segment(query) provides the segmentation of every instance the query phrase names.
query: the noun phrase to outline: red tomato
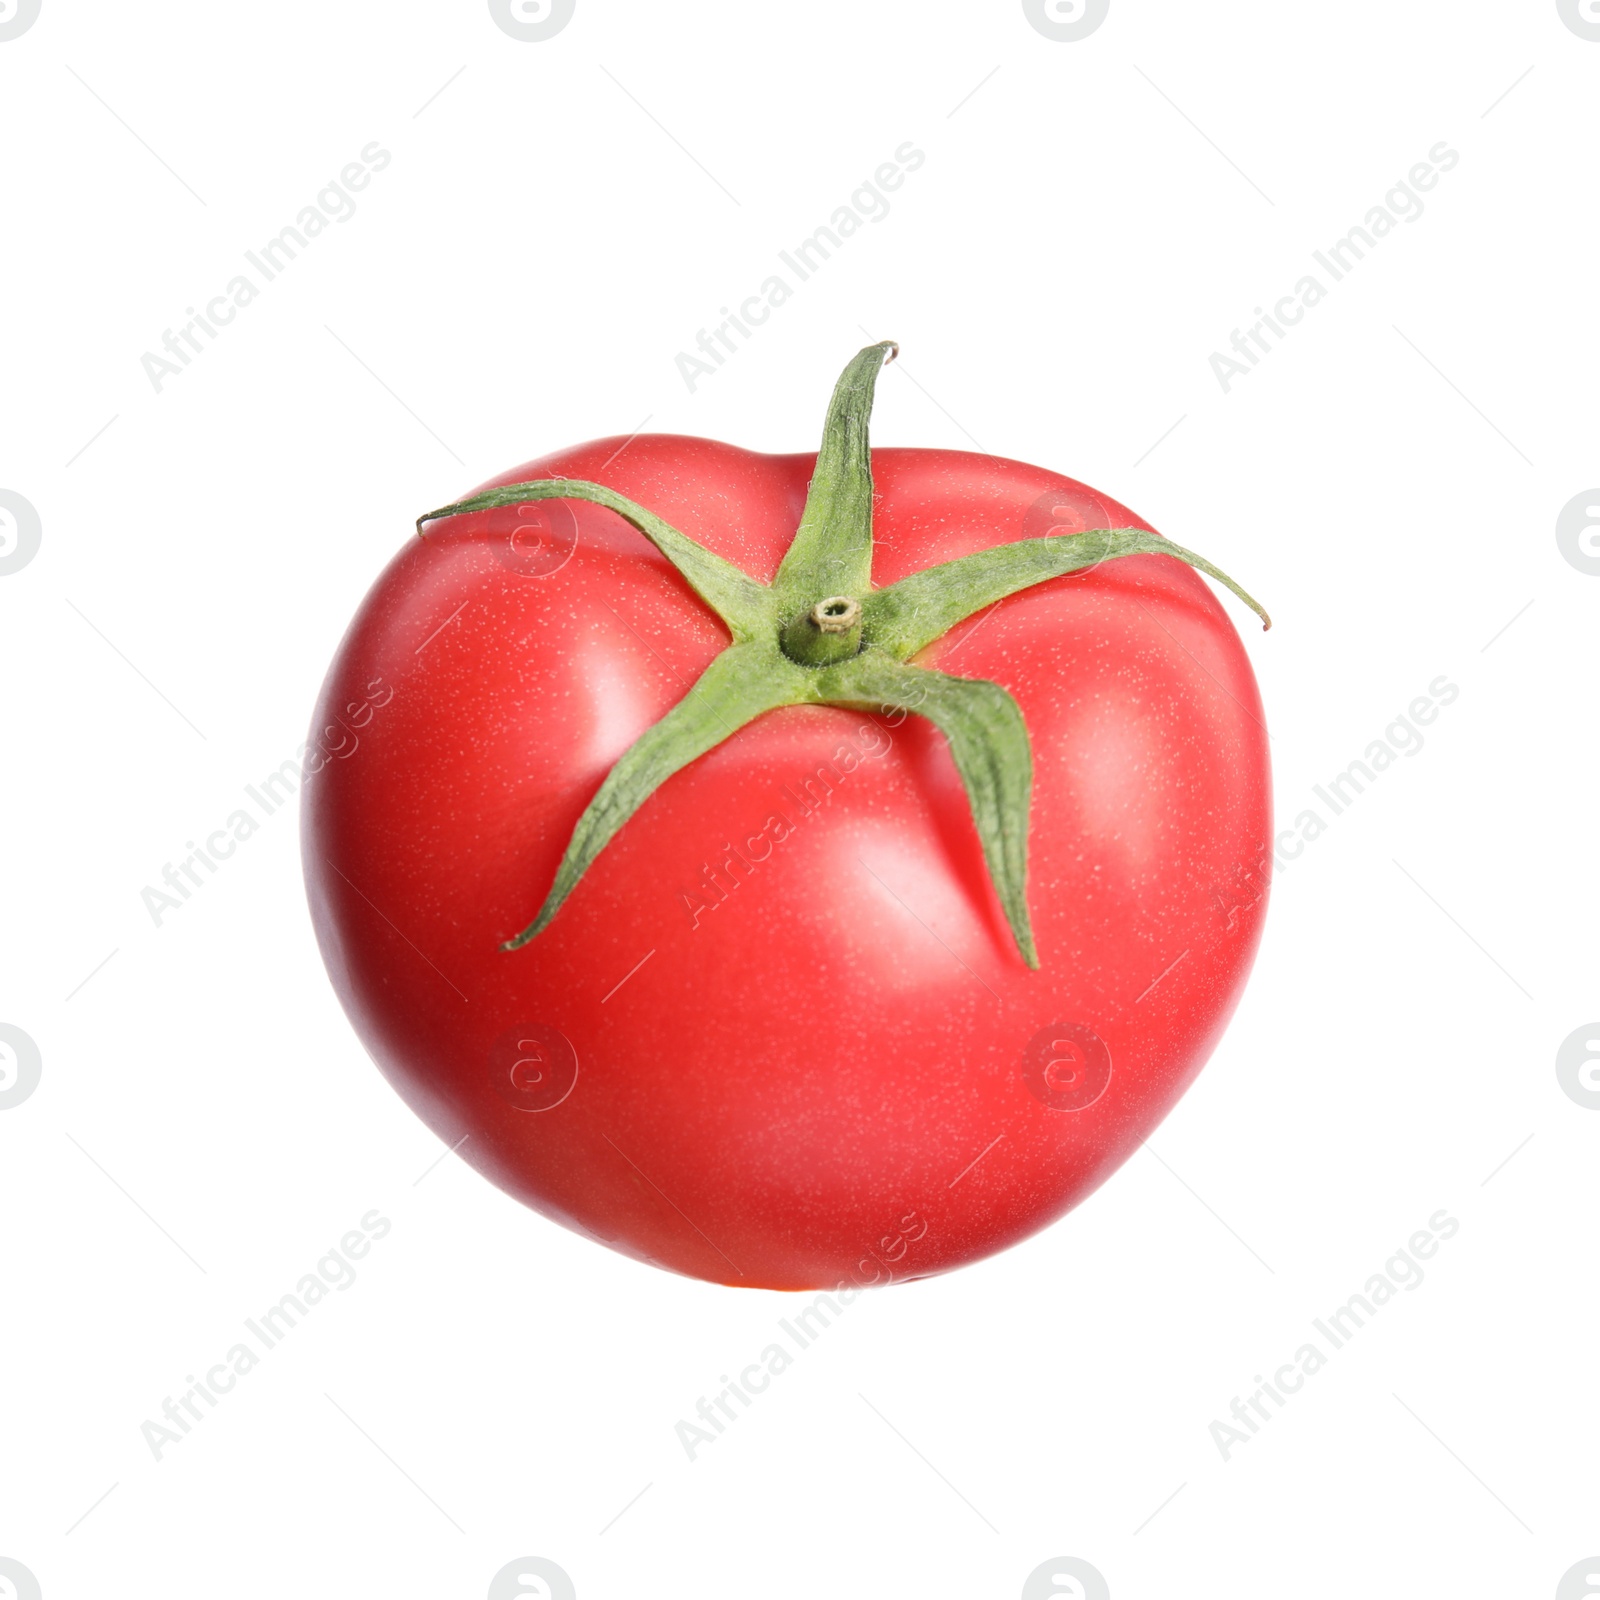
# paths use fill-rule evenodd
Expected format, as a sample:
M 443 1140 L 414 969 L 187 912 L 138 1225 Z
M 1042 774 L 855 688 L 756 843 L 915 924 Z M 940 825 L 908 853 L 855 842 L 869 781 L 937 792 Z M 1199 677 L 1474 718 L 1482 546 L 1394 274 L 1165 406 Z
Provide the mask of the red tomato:
M 463 1159 L 531 1208 L 636 1259 L 723 1284 L 794 1289 L 908 1280 L 968 1263 L 1022 1240 L 1085 1198 L 1139 1146 L 1201 1069 L 1238 1001 L 1263 927 L 1270 853 L 1269 757 L 1259 694 L 1239 637 L 1203 579 L 1173 558 L 1137 554 L 1039 584 L 958 625 L 915 660 L 1010 689 L 1031 733 L 1034 768 L 1029 896 L 1041 967 L 1031 972 L 1013 944 L 945 738 L 921 717 L 795 705 L 764 714 L 665 782 L 600 854 L 547 930 L 522 950 L 501 950 L 539 908 L 578 818 L 621 752 L 674 705 L 727 642 L 727 631 L 658 552 L 611 510 L 555 500 L 452 517 L 401 549 L 355 616 L 324 685 L 313 736 L 328 753 L 305 789 L 306 876 L 315 928 L 335 987 L 362 1040 L 399 1094 Z M 875 585 L 1010 540 L 1082 529 L 1148 526 L 1084 485 L 1033 466 L 954 450 L 875 450 Z M 515 469 L 495 485 L 553 476 L 603 481 L 764 582 L 771 581 L 798 523 L 816 457 L 762 455 L 695 438 L 647 436 L 590 443 Z

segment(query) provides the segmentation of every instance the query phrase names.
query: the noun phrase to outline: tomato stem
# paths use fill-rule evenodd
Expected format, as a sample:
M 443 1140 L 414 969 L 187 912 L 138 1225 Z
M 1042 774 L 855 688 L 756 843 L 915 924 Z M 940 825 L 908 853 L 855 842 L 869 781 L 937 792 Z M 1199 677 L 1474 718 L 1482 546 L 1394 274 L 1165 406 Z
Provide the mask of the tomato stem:
M 848 659 L 859 653 L 862 646 L 862 605 L 853 596 L 835 595 L 819 601 L 807 611 L 792 619 L 780 633 L 780 644 L 786 656 L 802 665 L 816 667 L 828 666 Z

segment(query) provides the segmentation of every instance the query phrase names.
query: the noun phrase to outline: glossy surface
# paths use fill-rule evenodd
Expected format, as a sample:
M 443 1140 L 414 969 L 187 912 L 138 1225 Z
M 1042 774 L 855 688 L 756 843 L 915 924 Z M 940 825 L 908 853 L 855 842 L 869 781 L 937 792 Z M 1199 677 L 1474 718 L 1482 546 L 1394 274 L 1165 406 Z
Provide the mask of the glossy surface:
M 1178 1098 L 1212 1050 L 1245 984 L 1265 913 L 1270 814 L 1267 739 L 1256 685 L 1238 635 L 1205 581 L 1174 559 L 1137 555 L 1043 584 L 961 624 L 917 661 L 1005 685 L 1021 704 L 1035 752 L 1029 897 L 1043 970 L 1022 966 L 988 881 L 967 804 L 941 736 L 922 720 L 801 706 L 768 714 L 665 783 L 598 859 L 548 930 L 518 953 L 499 951 L 542 901 L 573 825 L 617 756 L 679 698 L 728 635 L 647 541 L 608 510 L 578 503 L 462 515 L 408 541 L 365 600 L 332 665 L 311 736 L 324 755 L 305 791 L 305 863 L 313 920 L 336 990 L 368 1050 L 415 1111 L 490 1180 L 541 1212 L 640 1260 L 731 1285 L 795 1288 L 923 1277 L 1011 1245 L 1061 1215 L 1116 1170 Z M 597 441 L 517 468 L 494 483 L 564 475 L 608 484 L 768 582 L 798 524 L 813 456 L 761 456 L 704 440 L 647 436 Z M 874 450 L 876 583 L 1013 538 L 1142 522 L 1119 504 L 1045 470 L 969 453 Z

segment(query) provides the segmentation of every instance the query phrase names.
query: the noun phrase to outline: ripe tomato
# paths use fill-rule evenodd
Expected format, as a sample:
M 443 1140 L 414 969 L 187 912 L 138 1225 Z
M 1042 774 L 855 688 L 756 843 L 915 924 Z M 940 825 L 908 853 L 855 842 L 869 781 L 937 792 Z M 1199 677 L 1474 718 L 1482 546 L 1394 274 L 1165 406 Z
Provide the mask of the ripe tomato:
M 1270 855 L 1269 757 L 1258 690 L 1237 633 L 1200 576 L 1165 553 L 1125 555 L 1009 594 L 920 649 L 913 664 L 1002 685 L 1019 706 L 1033 750 L 1027 901 L 1039 967 L 1027 965 L 945 734 L 914 710 L 790 704 L 755 717 L 661 783 L 594 858 L 548 927 L 523 948 L 504 950 L 550 887 L 574 829 L 618 758 L 676 705 L 728 643 L 728 631 L 669 561 L 613 509 L 553 498 L 452 515 L 405 544 L 365 600 L 334 659 L 317 712 L 304 814 L 305 866 L 314 925 L 337 993 L 377 1065 L 418 1114 L 484 1176 L 547 1216 L 642 1261 L 724 1284 L 796 1289 L 904 1280 L 952 1268 L 1018 1242 L 1086 1197 L 1140 1145 L 1202 1067 L 1239 999 L 1262 930 Z M 871 451 L 872 584 L 879 590 L 929 566 L 1016 541 L 1148 525 L 1083 484 L 1034 466 L 954 450 Z M 694 437 L 644 436 L 583 444 L 514 469 L 485 487 L 552 479 L 601 481 L 766 584 L 795 538 L 818 455 L 762 455 Z

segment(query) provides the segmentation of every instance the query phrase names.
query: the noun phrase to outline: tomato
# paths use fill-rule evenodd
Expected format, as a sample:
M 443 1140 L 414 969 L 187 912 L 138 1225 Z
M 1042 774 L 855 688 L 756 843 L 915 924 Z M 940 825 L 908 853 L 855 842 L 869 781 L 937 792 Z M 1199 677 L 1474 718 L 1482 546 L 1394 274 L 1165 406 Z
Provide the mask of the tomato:
M 1265 918 L 1271 828 L 1267 739 L 1257 687 L 1238 634 L 1204 581 L 1125 507 L 1051 470 L 960 451 L 867 448 L 861 397 L 841 382 L 823 451 L 857 449 L 855 478 L 833 479 L 818 454 L 765 455 L 686 436 L 610 438 L 540 457 L 485 486 L 600 484 L 768 586 L 814 501 L 868 528 L 871 583 L 839 597 L 866 606 L 860 639 L 817 635 L 811 644 L 860 653 L 821 667 L 757 640 L 763 671 L 809 686 L 881 658 L 886 674 L 836 697 L 721 718 L 706 749 L 648 788 L 533 934 L 523 934 L 619 760 L 680 705 L 729 646 L 730 629 L 670 559 L 609 505 L 557 495 L 442 516 L 400 550 L 365 600 L 337 651 L 316 714 L 304 805 L 305 870 L 314 925 L 336 991 L 363 1042 L 398 1093 L 465 1161 L 531 1208 L 636 1259 L 717 1283 L 785 1289 L 867 1286 L 939 1273 L 1017 1243 L 1082 1201 L 1148 1137 L 1214 1049 L 1244 987 Z M 1041 550 L 1090 550 L 1100 529 L 1124 530 L 1127 549 L 996 599 L 928 642 L 902 627 L 903 667 L 874 651 L 887 626 L 879 594 L 928 567 L 1030 540 Z M 962 729 L 893 686 L 921 667 L 982 684 L 961 769 L 952 754 Z M 993 744 L 1013 702 L 1026 729 L 1022 756 Z

